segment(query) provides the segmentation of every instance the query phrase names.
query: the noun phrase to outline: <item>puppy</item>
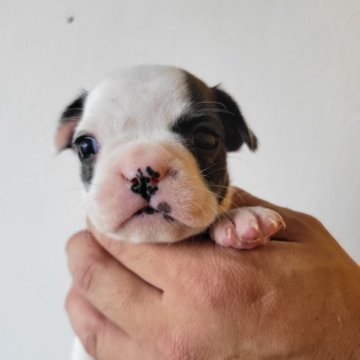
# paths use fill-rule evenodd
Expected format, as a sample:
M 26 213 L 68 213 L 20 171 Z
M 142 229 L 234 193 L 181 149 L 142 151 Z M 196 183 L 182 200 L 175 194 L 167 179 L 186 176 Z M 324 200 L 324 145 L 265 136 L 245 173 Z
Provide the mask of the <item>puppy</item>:
M 104 79 L 90 93 L 84 92 L 67 107 L 61 117 L 56 135 L 56 145 L 59 151 L 70 148 L 78 154 L 81 166 L 81 178 L 84 185 L 88 218 L 96 229 L 114 240 L 129 241 L 134 243 L 153 242 L 165 243 L 176 242 L 206 231 L 217 244 L 241 249 L 251 249 L 263 244 L 284 225 L 282 217 L 272 210 L 260 207 L 247 207 L 230 210 L 233 190 L 230 185 L 226 159 L 227 152 L 236 151 L 245 143 L 253 152 L 257 147 L 257 139 L 246 123 L 235 101 L 219 87 L 209 87 L 196 77 L 181 69 L 168 66 L 139 66 L 123 69 Z M 72 359 L 88 359 L 83 350 L 79 349 Z

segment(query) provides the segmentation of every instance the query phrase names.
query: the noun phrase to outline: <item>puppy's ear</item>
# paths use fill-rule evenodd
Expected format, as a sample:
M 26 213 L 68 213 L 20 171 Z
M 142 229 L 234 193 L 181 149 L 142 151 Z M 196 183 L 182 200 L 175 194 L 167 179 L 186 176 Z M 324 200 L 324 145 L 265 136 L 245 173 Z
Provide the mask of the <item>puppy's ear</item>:
M 215 95 L 215 100 L 218 104 L 219 117 L 223 120 L 223 124 L 225 131 L 225 144 L 228 151 L 236 151 L 241 147 L 243 143 L 246 143 L 250 150 L 255 151 L 258 143 L 257 138 L 247 125 L 236 102 L 232 98 L 232 97 L 222 90 L 217 87 L 213 88 Z
M 83 91 L 81 95 L 77 98 L 70 104 L 66 108 L 63 112 L 60 118 L 58 127 L 57 128 L 55 136 L 55 146 L 59 152 L 66 149 L 71 147 L 72 138 L 76 127 L 80 120 L 83 112 L 85 101 L 87 96 L 87 92 Z

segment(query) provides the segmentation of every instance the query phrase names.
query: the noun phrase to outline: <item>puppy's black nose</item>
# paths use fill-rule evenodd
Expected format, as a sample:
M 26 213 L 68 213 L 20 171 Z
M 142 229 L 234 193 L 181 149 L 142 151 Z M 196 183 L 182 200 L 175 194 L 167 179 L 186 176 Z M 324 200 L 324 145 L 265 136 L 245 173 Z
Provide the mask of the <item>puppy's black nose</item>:
M 134 193 L 138 194 L 148 201 L 150 200 L 151 196 L 155 194 L 158 189 L 157 183 L 159 182 L 160 174 L 149 166 L 144 170 L 139 169 L 135 177 L 130 180 L 132 184 L 131 189 Z

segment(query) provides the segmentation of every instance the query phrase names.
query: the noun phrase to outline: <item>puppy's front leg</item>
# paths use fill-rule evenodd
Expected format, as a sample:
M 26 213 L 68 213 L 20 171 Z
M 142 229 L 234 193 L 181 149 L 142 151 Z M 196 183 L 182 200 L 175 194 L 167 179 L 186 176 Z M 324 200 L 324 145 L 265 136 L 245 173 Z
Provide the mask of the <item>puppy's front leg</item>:
M 89 355 L 88 355 L 78 338 L 75 338 L 73 346 L 72 357 L 71 355 L 71 360 L 95 360 Z
M 230 210 L 227 214 L 223 216 L 210 227 L 210 237 L 217 243 L 223 246 L 241 249 L 252 249 L 264 244 L 269 241 L 270 237 L 283 228 L 285 228 L 285 223 L 280 214 L 270 209 L 258 206 L 259 207 L 244 207 Z

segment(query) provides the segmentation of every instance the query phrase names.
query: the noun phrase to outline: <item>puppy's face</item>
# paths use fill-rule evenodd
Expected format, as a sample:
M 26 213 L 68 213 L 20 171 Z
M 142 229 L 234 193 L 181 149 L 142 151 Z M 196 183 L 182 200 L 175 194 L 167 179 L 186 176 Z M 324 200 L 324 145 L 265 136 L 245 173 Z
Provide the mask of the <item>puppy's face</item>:
M 230 194 L 228 176 L 226 168 L 226 152 L 236 150 L 245 142 L 253 151 L 256 147 L 256 138 L 247 127 L 236 104 L 226 93 L 217 88 L 209 88 L 201 81 L 181 69 L 162 66 L 142 66 L 122 70 L 105 79 L 90 92 L 78 98 L 64 111 L 56 136 L 56 142 L 59 149 L 72 148 L 77 152 L 81 163 L 81 175 L 85 190 L 88 215 L 90 220 L 97 229 L 113 238 L 135 242 L 175 242 L 203 231 L 213 222 L 217 215 L 228 208 Z

